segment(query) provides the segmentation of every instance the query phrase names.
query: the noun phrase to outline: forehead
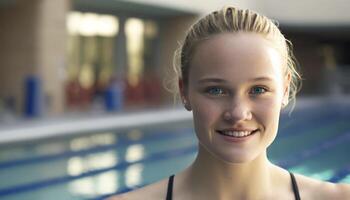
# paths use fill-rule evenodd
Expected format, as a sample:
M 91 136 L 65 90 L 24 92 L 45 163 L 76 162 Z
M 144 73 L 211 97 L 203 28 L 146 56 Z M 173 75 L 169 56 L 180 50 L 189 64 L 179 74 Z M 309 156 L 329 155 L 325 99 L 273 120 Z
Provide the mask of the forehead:
M 283 63 L 281 55 L 272 45 L 268 40 L 264 39 L 261 35 L 252 33 L 227 33 L 216 35 L 199 43 L 195 49 L 190 65 L 190 77 L 194 78 L 206 75 L 217 75 L 229 78 L 233 78 L 237 79 L 242 78 L 250 78 L 258 76 L 267 76 L 278 79 L 282 76 L 282 63 Z

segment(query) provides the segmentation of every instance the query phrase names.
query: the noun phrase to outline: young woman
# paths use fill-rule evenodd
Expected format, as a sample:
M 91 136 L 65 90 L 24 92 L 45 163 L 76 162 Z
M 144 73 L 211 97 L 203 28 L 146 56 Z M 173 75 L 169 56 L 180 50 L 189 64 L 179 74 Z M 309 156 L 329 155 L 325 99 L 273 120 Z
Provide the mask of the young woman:
M 301 175 L 295 175 L 273 164 L 268 160 L 266 150 L 276 137 L 281 109 L 294 99 L 298 88 L 300 77 L 295 67 L 287 41 L 273 22 L 266 17 L 249 10 L 243 10 L 233 7 L 226 7 L 221 10 L 213 12 L 201 19 L 191 27 L 184 41 L 179 53 L 180 66 L 177 67 L 179 89 L 185 108 L 193 113 L 195 132 L 199 141 L 197 157 L 191 166 L 180 173 L 169 178 L 135 191 L 117 196 L 110 199 L 183 200 L 288 200 L 309 199 L 321 200 L 350 199 L 350 186 L 343 184 L 335 184 L 312 179 Z

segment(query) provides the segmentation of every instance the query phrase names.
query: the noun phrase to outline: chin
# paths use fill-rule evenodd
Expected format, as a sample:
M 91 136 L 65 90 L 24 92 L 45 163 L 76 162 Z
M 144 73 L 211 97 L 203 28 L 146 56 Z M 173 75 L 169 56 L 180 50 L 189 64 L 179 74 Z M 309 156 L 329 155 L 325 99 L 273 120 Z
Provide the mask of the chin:
M 256 154 L 245 152 L 246 153 L 237 154 L 233 154 L 227 155 L 213 154 L 216 158 L 225 163 L 230 164 L 246 164 L 251 162 L 257 159 L 258 156 Z
M 226 152 L 222 150 L 224 149 L 217 149 L 214 147 L 206 147 L 208 146 L 202 144 L 201 146 L 205 149 L 209 156 L 213 157 L 214 159 L 227 164 L 243 164 L 251 162 L 257 159 L 259 155 L 259 152 L 255 151 L 250 151 L 246 149 L 244 150 L 241 149 L 236 151 L 237 152 Z

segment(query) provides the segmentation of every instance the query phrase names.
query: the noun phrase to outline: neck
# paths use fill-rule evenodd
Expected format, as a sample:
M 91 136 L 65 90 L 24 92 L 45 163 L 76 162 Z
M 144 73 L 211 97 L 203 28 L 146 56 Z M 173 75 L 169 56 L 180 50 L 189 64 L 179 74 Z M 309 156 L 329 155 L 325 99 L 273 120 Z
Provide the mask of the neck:
M 271 185 L 272 180 L 271 175 L 272 164 L 268 160 L 265 152 L 260 155 L 255 159 L 246 163 L 227 163 L 217 158 L 200 145 L 198 155 L 195 161 L 189 169 L 188 167 L 188 180 L 197 194 L 201 193 L 208 199 L 263 199 L 270 194 L 272 186 Z

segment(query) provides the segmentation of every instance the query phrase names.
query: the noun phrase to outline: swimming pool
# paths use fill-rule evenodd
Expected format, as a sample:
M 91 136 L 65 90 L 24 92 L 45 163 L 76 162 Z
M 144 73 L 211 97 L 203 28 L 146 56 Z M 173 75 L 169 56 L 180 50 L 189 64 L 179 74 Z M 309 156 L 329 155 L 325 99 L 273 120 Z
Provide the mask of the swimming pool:
M 184 168 L 192 162 L 196 154 L 196 141 L 190 120 L 159 126 L 145 126 L 141 128 L 126 128 L 114 131 L 106 131 L 25 142 L 6 144 L 0 145 L 0 199 L 18 200 L 23 199 L 31 200 L 46 199 L 69 199 L 73 200 L 88 199 L 102 199 L 111 194 L 124 192 L 164 178 Z M 350 105 L 345 103 L 327 103 L 297 108 L 290 117 L 287 113 L 282 113 L 279 133 L 276 140 L 268 150 L 270 160 L 294 172 L 329 181 L 350 183 L 350 160 L 348 155 L 350 138 Z

